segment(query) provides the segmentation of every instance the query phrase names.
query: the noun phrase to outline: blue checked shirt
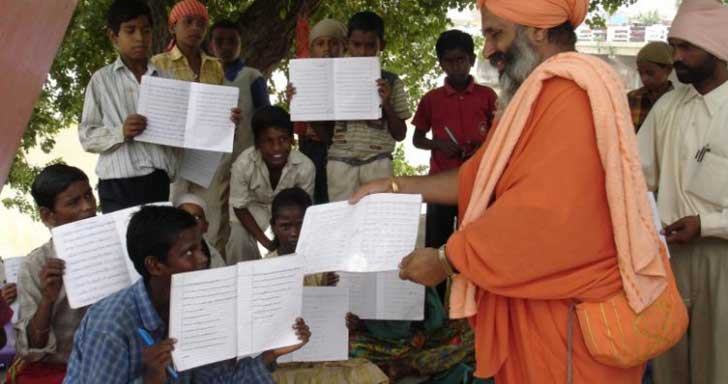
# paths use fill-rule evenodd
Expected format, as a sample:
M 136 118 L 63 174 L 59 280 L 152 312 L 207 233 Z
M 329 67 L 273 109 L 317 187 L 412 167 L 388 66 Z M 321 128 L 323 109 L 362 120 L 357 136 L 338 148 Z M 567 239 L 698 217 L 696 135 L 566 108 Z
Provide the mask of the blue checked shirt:
M 167 331 L 166 326 L 160 318 L 152 304 L 143 281 L 139 279 L 137 283 L 97 303 L 90 308 L 76 332 L 73 349 L 64 383 L 75 384 L 98 383 L 112 384 L 119 383 L 142 383 L 142 350 L 145 346 L 137 332 L 137 328 L 145 328 L 156 341 L 164 339 Z M 170 383 L 269 383 L 273 383 L 270 373 L 260 358 L 246 358 L 234 363 L 222 362 L 182 372 L 178 381 L 167 380 Z

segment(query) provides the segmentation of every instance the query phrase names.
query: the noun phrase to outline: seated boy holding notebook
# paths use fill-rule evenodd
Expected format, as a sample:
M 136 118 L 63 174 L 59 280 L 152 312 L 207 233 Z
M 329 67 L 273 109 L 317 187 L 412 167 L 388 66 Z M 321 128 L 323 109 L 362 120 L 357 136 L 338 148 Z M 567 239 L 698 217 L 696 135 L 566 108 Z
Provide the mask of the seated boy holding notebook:
M 202 250 L 201 235 L 194 217 L 188 213 L 176 208 L 160 206 L 145 206 L 132 217 L 127 232 L 127 249 L 135 268 L 143 277 L 130 287 L 106 298 L 93 305 L 82 322 L 77 332 L 65 383 L 127 383 L 141 379 L 145 384 L 170 382 L 167 368 L 171 363 L 175 340 L 167 339 L 172 274 L 207 269 L 208 260 Z M 179 373 L 179 383 L 272 383 L 270 372 L 277 358 L 300 348 L 308 342 L 311 332 L 301 318 L 293 326 L 301 343 L 294 346 L 267 351 L 255 358 L 245 358 L 235 362 L 221 362 Z M 140 329 L 147 332 L 155 342 L 148 347 L 140 335 Z
M 70 309 L 62 278 L 65 265 L 64 261 L 57 258 L 53 242 L 49 241 L 31 252 L 24 260 L 18 273 L 18 296 L 20 316 L 15 325 L 17 358 L 10 371 L 18 382 L 26 382 L 61 383 L 64 377 L 67 363 L 72 347 L 74 334 L 84 315 L 85 309 Z M 31 192 L 37 206 L 40 218 L 47 227 L 51 228 L 96 216 L 96 201 L 86 174 L 80 169 L 63 164 L 54 164 L 43 169 L 33 182 Z

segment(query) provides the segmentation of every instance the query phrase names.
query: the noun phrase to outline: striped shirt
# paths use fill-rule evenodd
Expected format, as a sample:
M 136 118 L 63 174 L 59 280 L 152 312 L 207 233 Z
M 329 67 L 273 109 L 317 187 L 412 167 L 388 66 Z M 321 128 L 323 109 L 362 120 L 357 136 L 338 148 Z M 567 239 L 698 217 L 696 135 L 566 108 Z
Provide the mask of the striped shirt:
M 18 297 L 20 316 L 14 327 L 16 331 L 16 349 L 18 354 L 24 361 L 63 364 L 67 362 L 71 353 L 74 334 L 86 312 L 85 308 L 71 309 L 66 295 L 65 288 L 61 287 L 57 301 L 53 304 L 48 340 L 45 346 L 41 348 L 30 348 L 27 330 L 29 323 L 35 314 L 43 297 L 40 273 L 47 261 L 56 256 L 52 240 L 32 251 L 22 262 L 18 275 Z
M 179 159 L 179 150 L 170 147 L 124 139 L 123 125 L 128 115 L 136 113 L 140 85 L 132 72 L 119 57 L 113 62 L 94 73 L 87 87 L 81 122 L 79 126 L 79 138 L 82 146 L 88 152 L 99 154 L 96 172 L 100 180 L 137 177 L 149 175 L 157 169 L 165 171 L 172 181 L 176 175 Z M 168 77 L 149 62 L 145 75 Z
M 396 142 L 389 131 L 386 117 L 378 120 L 339 121 L 335 124 L 333 141 L 328 154 L 329 160 L 333 160 L 356 164 L 365 163 L 383 158 L 391 158 Z M 403 120 L 409 119 L 412 115 L 409 107 L 408 100 L 403 81 L 393 74 L 382 70 L 382 77 L 390 83 L 391 89 L 391 95 L 389 100 L 397 117 Z

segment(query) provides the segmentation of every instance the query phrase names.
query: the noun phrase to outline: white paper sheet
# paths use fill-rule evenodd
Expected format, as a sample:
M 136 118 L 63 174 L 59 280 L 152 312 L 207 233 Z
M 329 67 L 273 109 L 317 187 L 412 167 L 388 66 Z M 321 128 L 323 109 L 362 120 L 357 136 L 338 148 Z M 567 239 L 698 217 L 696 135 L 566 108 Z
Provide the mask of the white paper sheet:
M 17 286 L 18 278 L 18 274 L 21 266 L 24 260 L 24 257 L 12 257 L 3 259 L 3 261 L 5 272 L 5 284 L 8 284 L 12 283 L 16 284 L 16 288 L 18 291 L 18 295 L 20 294 L 19 289 L 21 288 Z M 11 320 L 13 323 L 17 321 L 19 317 L 19 300 L 17 299 L 10 305 L 14 312 Z
M 272 349 L 294 345 L 300 343 L 292 327 L 296 319 L 301 316 L 303 277 L 302 258 L 292 255 L 238 263 L 238 356 L 246 356 Z
M 137 141 L 194 149 L 232 153 L 234 134 L 234 124 L 230 119 L 231 109 L 237 108 L 239 89 L 235 87 L 195 83 L 150 76 L 142 76 L 137 112 L 147 118 L 147 126 L 143 133 L 136 137 Z
M 398 270 L 372 273 L 340 273 L 340 281 L 338 286 L 349 289 L 350 295 L 350 312 L 363 319 L 382 320 L 400 320 L 419 321 L 424 319 L 425 287 L 411 282 L 399 279 Z
M 349 294 L 348 289 L 341 287 L 303 287 L 303 298 L 302 317 L 310 328 L 312 334 L 308 343 L 298 351 L 278 359 L 279 363 L 290 362 L 311 362 L 342 361 L 348 359 L 348 331 L 345 320 L 346 313 L 349 312 Z
M 296 94 L 291 101 L 291 115 L 293 121 L 367 120 L 375 120 L 382 117 L 381 102 L 378 92 L 376 82 L 381 76 L 381 68 L 378 58 L 374 57 L 360 58 L 304 59 L 291 60 L 289 66 L 290 82 L 296 89 Z
M 648 191 L 648 200 L 650 204 L 652 210 L 653 216 L 653 222 L 655 226 L 659 236 L 664 245 L 669 259 L 670 257 L 669 248 L 667 245 L 666 238 L 661 232 L 663 228 L 661 220 L 654 193 Z
M 368 272 L 396 270 L 402 258 L 414 250 L 417 235 L 422 201 L 421 195 L 393 194 L 377 194 L 368 196 L 355 205 L 351 205 L 347 202 L 339 202 L 309 207 L 306 213 L 296 252 L 305 258 L 305 274 L 333 271 Z
M 237 281 L 237 266 L 226 267 L 173 275 L 171 284 L 169 337 L 178 340 L 172 355 L 176 369 L 182 371 L 224 360 L 235 358 L 237 354 L 236 333 L 230 331 L 236 329 Z
M 63 278 L 71 309 L 90 305 L 116 292 L 129 286 L 141 278 L 129 257 L 126 245 L 126 232 L 131 216 L 141 208 L 137 206 L 64 225 L 52 229 L 53 240 L 58 258 L 65 260 L 66 266 Z M 172 205 L 168 202 L 159 202 L 152 205 Z
M 223 153 L 190 149 L 185 149 L 182 158 L 180 166 L 179 176 L 200 186 L 205 188 L 209 187 L 217 171 L 217 169 L 222 159 Z

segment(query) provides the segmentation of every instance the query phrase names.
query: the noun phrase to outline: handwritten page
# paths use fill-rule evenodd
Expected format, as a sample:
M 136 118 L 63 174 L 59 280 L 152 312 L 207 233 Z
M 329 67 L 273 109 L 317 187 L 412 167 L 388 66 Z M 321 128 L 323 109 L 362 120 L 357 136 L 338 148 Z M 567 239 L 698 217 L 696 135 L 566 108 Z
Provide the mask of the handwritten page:
M 411 282 L 399 279 L 398 270 L 372 273 L 340 273 L 340 281 L 338 286 L 349 289 L 350 312 L 363 319 L 390 320 L 402 320 L 417 321 L 424 320 L 425 287 Z
M 232 152 L 234 133 L 234 124 L 230 119 L 232 109 L 237 107 L 239 91 L 237 87 L 203 84 L 144 75 L 142 79 L 137 111 L 147 118 L 147 128 L 134 140 L 170 146 L 229 153 Z
M 58 257 L 66 261 L 66 268 L 63 278 L 71 309 L 90 305 L 134 283 L 141 277 L 134 267 L 128 254 L 126 243 L 126 233 L 132 215 L 141 208 L 137 206 L 71 223 L 52 229 L 53 241 Z M 168 202 L 159 202 L 152 205 L 172 205 Z
M 222 159 L 223 153 L 219 152 L 206 151 L 191 149 L 185 149 L 182 158 L 180 166 L 179 176 L 204 188 L 209 188 L 210 185 L 217 171 L 219 165 Z
M 22 264 L 25 259 L 24 257 L 12 257 L 3 259 L 3 262 L 5 270 L 5 284 L 13 283 L 17 285 L 18 281 L 18 275 L 20 268 Z M 14 312 L 11 322 L 16 322 L 19 317 L 19 300 L 16 300 L 10 305 Z M 18 285 L 17 287 L 18 291 L 20 288 Z
M 57 227 L 52 229 L 53 241 L 58 257 L 66 262 L 65 272 L 63 276 L 64 285 L 67 293 L 70 307 L 75 309 L 90 305 L 124 288 L 128 287 L 131 283 L 126 260 L 126 245 L 119 236 L 114 219 L 108 215 L 103 215 L 83 220 Z
M 234 86 L 225 86 L 196 83 L 191 83 L 191 88 L 186 129 L 185 143 L 184 147 L 203 150 L 231 153 L 233 149 L 233 144 L 235 129 L 235 125 L 231 118 L 231 109 L 238 107 L 239 88 Z
M 376 82 L 381 76 L 381 67 L 377 57 L 364 57 L 362 58 L 296 59 L 290 61 L 289 68 L 290 82 L 296 89 L 296 94 L 291 101 L 291 115 L 293 121 L 369 120 L 374 120 L 382 118 L 381 102 L 378 92 Z
M 237 266 L 226 267 L 172 275 L 171 287 L 169 337 L 178 340 L 172 355 L 176 370 L 183 371 L 216 362 L 235 358 L 237 354 L 237 346 L 236 333 L 230 331 L 236 329 L 237 282 Z
M 279 359 L 278 363 L 289 362 L 311 362 L 342 361 L 348 359 L 348 330 L 346 326 L 345 317 L 349 309 L 349 294 L 348 289 L 341 287 L 303 287 L 303 298 L 302 317 L 310 328 L 312 334 L 308 344 L 301 349 Z
M 354 206 L 346 202 L 338 202 L 310 207 L 307 211 L 297 246 L 297 253 L 305 257 L 305 274 L 331 271 L 369 272 L 396 270 L 402 258 L 414 250 L 417 235 L 422 201 L 421 195 L 393 194 L 378 194 L 367 196 Z
M 189 83 L 181 81 L 152 76 L 142 76 L 137 109 L 138 114 L 146 117 L 147 126 L 144 132 L 135 138 L 134 140 L 178 147 L 183 146 L 185 141 L 185 131 L 190 92 Z
M 298 344 L 299 341 L 292 327 L 296 320 L 301 314 L 303 278 L 302 258 L 292 255 L 238 263 L 238 356 L 246 356 L 272 349 Z

